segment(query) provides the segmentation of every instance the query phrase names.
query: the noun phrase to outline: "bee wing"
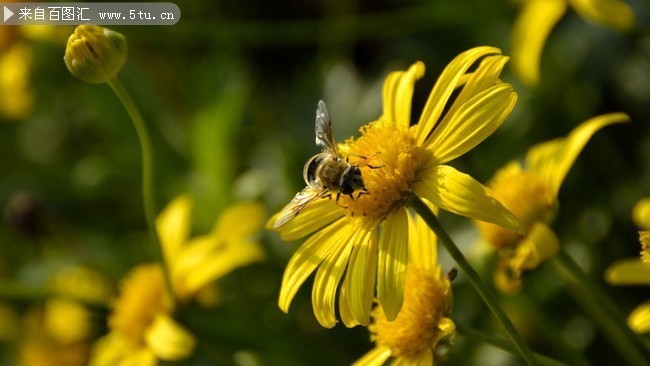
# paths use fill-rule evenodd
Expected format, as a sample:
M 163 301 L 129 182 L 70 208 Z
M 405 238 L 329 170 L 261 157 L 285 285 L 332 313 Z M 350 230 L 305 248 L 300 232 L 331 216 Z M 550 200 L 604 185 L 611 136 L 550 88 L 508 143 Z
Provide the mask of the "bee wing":
M 338 153 L 332 127 L 332 122 L 325 103 L 320 99 L 316 113 L 315 127 L 316 137 L 316 145 L 329 152 L 338 160 Z
M 282 211 L 280 215 L 274 224 L 274 228 L 278 228 L 285 224 L 300 213 L 308 204 L 319 198 L 326 196 L 329 192 L 327 188 L 324 188 L 316 190 L 308 186 L 294 196 L 292 200 Z

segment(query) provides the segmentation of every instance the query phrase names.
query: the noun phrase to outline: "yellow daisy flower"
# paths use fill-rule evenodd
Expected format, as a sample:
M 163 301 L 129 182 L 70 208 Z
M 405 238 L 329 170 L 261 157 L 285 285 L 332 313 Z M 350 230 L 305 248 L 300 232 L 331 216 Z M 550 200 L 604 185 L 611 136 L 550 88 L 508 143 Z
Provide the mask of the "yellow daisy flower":
M 512 54 L 513 70 L 525 84 L 532 86 L 538 83 L 540 76 L 540 62 L 542 50 L 551 30 L 559 21 L 566 12 L 569 5 L 583 18 L 587 21 L 604 25 L 619 31 L 631 30 L 635 23 L 635 18 L 631 8 L 624 2 L 620 0 L 522 0 L 522 9 L 514 25 L 512 36 Z
M 650 198 L 643 198 L 635 207 L 633 211 L 633 218 L 636 224 L 644 230 L 638 232 L 642 249 L 641 252 L 641 258 L 633 258 L 621 260 L 611 265 L 605 272 L 605 277 L 608 283 L 615 285 L 641 285 L 650 286 L 650 230 L 650 202 Z M 628 317 L 628 326 L 634 331 L 638 333 L 650 333 L 650 299 L 632 311 Z
M 342 279 L 339 309 L 344 324 L 349 327 L 368 324 L 376 285 L 378 300 L 389 321 L 395 319 L 402 306 L 407 263 L 409 259 L 406 243 L 416 240 L 418 234 L 409 230 L 407 208 L 408 200 L 415 195 L 444 210 L 475 219 L 488 221 L 521 232 L 521 227 L 516 217 L 491 196 L 487 188 L 469 176 L 445 164 L 469 151 L 492 133 L 507 118 L 518 97 L 510 84 L 500 82 L 499 75 L 508 59 L 498 48 L 478 47 L 460 54 L 445 68 L 432 90 L 417 123 L 411 126 L 411 102 L 415 81 L 423 76 L 424 64 L 418 61 L 407 70 L 390 73 L 383 85 L 383 113 L 379 119 L 361 128 L 361 137 L 349 140 L 338 146 L 339 152 L 350 159 L 350 163 L 359 166 L 368 193 L 353 199 L 342 195 L 337 204 L 334 200 L 322 199 L 313 202 L 286 224 L 276 229 L 283 239 L 289 241 L 313 234 L 295 253 L 286 267 L 279 298 L 279 306 L 285 313 L 302 283 L 317 269 L 312 294 L 312 303 L 317 320 L 327 328 L 336 324 L 335 301 L 338 286 Z M 372 170 L 360 156 L 374 156 L 381 168 Z M 267 226 L 272 229 L 279 215 L 272 217 Z M 451 96 L 455 91 L 458 95 L 452 100 Z M 478 63 L 474 71 L 468 70 Z
M 559 240 L 549 226 L 555 216 L 558 204 L 558 192 L 563 181 L 578 155 L 594 133 L 610 124 L 628 121 L 628 116 L 622 113 L 612 113 L 590 119 L 576 128 L 566 138 L 559 138 L 536 145 L 528 151 L 523 166 L 517 161 L 513 161 L 497 172 L 489 184 L 493 191 L 494 196 L 519 218 L 526 230 L 525 236 L 502 227 L 482 222 L 476 222 L 485 240 L 497 254 L 499 263 L 495 279 L 496 286 L 504 292 L 517 292 L 521 285 L 521 273 L 525 270 L 532 270 L 545 260 L 556 254 L 559 249 Z
M 455 338 L 455 323 L 449 318 L 452 302 L 451 282 L 437 264 L 436 237 L 425 223 L 418 217 L 409 213 L 409 222 L 413 230 L 419 234 L 419 240 L 409 243 L 409 262 L 407 269 L 405 284 L 404 305 L 394 321 L 387 321 L 380 304 L 371 311 L 372 321 L 368 328 L 371 335 L 371 340 L 375 342 L 376 347 L 354 363 L 355 366 L 383 365 L 392 356 L 394 365 L 400 364 L 430 366 L 434 364 L 435 349 L 440 341 L 446 337 Z
M 187 302 L 216 280 L 239 267 L 262 259 L 265 255 L 259 245 L 251 237 L 260 230 L 263 224 L 263 209 L 259 204 L 245 203 L 231 206 L 218 219 L 210 234 L 189 239 L 191 225 L 190 216 L 192 204 L 188 196 L 181 196 L 170 203 L 157 219 L 157 229 L 163 246 L 166 263 L 168 263 L 173 294 L 180 302 Z M 110 333 L 96 343 L 90 365 L 100 366 L 117 365 L 157 365 L 157 359 L 173 361 L 188 357 L 193 352 L 196 340 L 185 328 L 174 320 L 170 296 L 166 288 L 163 267 L 159 264 L 137 266 L 123 283 L 121 294 L 114 305 L 114 310 L 109 320 Z

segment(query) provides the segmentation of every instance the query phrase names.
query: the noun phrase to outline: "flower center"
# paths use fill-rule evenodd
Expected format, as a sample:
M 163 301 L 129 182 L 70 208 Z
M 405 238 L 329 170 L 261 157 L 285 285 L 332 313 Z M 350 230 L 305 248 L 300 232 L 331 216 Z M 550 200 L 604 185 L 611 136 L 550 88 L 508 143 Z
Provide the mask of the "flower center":
M 389 348 L 393 356 L 412 356 L 428 348 L 434 348 L 439 340 L 447 334 L 440 326 L 441 319 L 450 312 L 451 298 L 450 282 L 442 273 L 439 268 L 434 272 L 410 266 L 407 271 L 403 306 L 395 321 L 387 321 L 380 304 L 372 310 L 373 323 L 369 327 L 371 337 L 377 345 Z
M 154 320 L 156 314 L 168 308 L 169 302 L 166 292 L 162 268 L 157 264 L 137 266 L 123 283 L 121 295 L 115 303 L 114 311 L 109 320 L 109 327 L 126 338 L 135 349 L 142 345 L 144 333 Z
M 520 170 L 514 173 L 499 173 L 490 185 L 493 196 L 497 199 L 517 217 L 527 231 L 532 228 L 533 224 L 538 221 L 549 222 L 553 218 L 556 207 L 556 201 L 550 190 L 535 173 Z M 520 239 L 521 235 L 497 225 L 481 222 L 476 222 L 486 241 L 496 249 L 516 246 Z
M 642 247 L 641 252 L 641 259 L 643 263 L 650 263 L 650 231 L 640 231 L 639 234 L 641 246 Z
M 410 197 L 412 184 L 415 180 L 425 150 L 417 144 L 410 130 L 403 130 L 398 128 L 390 122 L 379 120 L 362 127 L 359 139 L 349 139 L 338 147 L 343 157 L 348 157 L 351 164 L 358 164 L 362 172 L 362 179 L 369 193 L 358 196 L 356 192 L 353 198 L 341 196 L 339 203 L 342 207 L 347 207 L 347 216 L 369 216 L 373 218 L 382 219 L 399 203 L 403 203 Z

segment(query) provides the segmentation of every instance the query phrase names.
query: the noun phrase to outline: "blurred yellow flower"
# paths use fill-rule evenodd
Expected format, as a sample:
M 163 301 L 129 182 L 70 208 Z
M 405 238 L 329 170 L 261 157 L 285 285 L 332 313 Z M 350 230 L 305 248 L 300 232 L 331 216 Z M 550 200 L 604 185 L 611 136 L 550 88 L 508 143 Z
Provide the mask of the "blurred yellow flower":
M 338 286 L 344 274 L 339 300 L 341 318 L 347 327 L 368 324 L 376 285 L 378 299 L 388 320 L 395 319 L 403 304 L 406 265 L 409 261 L 407 242 L 418 240 L 417 233 L 411 231 L 406 207 L 409 199 L 415 195 L 449 212 L 502 225 L 516 231 L 523 231 L 516 217 L 491 196 L 486 188 L 471 177 L 445 164 L 470 150 L 490 135 L 507 118 L 518 97 L 510 85 L 499 80 L 499 75 L 508 59 L 496 48 L 478 47 L 458 55 L 444 70 L 432 90 L 417 124 L 411 126 L 411 105 L 415 81 L 424 75 L 424 63 L 416 62 L 408 70 L 390 73 L 383 85 L 383 114 L 379 119 L 361 128 L 361 137 L 339 144 L 339 152 L 360 167 L 368 194 L 353 199 L 341 196 L 338 206 L 333 200 L 321 199 L 310 204 L 297 216 L 277 230 L 283 239 L 289 241 L 313 234 L 296 252 L 286 266 L 278 305 L 285 313 L 302 283 L 318 268 L 312 292 L 312 305 L 317 319 L 324 327 L 332 327 L 336 324 L 335 301 Z M 370 169 L 359 156 L 374 156 L 381 168 Z M 270 219 L 267 227 L 272 228 L 279 214 Z M 467 70 L 482 59 L 473 72 Z
M 434 364 L 435 350 L 439 342 L 446 337 L 453 339 L 455 335 L 455 324 L 449 317 L 451 312 L 452 296 L 450 280 L 442 272 L 437 263 L 436 238 L 426 224 L 418 217 L 413 217 L 410 222 L 414 230 L 421 234 L 419 240 L 409 243 L 409 260 L 405 284 L 404 304 L 396 319 L 392 321 L 387 320 L 379 303 L 372 311 L 372 322 L 368 328 L 371 334 L 371 340 L 375 342 L 376 347 L 354 363 L 355 366 L 383 365 L 388 358 L 393 357 L 393 364 L 430 366 Z
M 44 306 L 37 305 L 28 310 L 24 318 L 24 324 L 22 330 L 22 338 L 18 346 L 17 364 L 21 366 L 82 366 L 87 364 L 90 345 L 91 315 L 90 311 L 76 301 L 60 298 L 47 299 Z
M 16 38 L 16 41 L 9 42 L 8 39 L 4 46 L 0 43 L 0 96 L 0 117 L 11 119 L 21 119 L 26 117 L 31 111 L 34 98 L 30 85 L 30 72 L 33 51 L 31 45 Z M 14 27 L 5 26 L 0 28 L 0 33 L 5 33 L 12 32 Z
M 230 206 L 219 218 L 210 234 L 190 239 L 191 223 L 190 217 L 192 204 L 188 196 L 181 196 L 170 203 L 157 218 L 156 226 L 163 246 L 165 259 L 169 266 L 170 275 L 175 298 L 182 302 L 188 301 L 214 281 L 237 268 L 265 258 L 262 249 L 252 238 L 262 227 L 264 214 L 261 205 L 253 203 L 244 203 Z M 166 291 L 164 269 L 159 263 L 137 266 L 123 282 L 121 294 L 114 305 L 114 310 L 109 320 L 110 333 L 96 343 L 91 360 L 91 365 L 99 366 L 118 365 L 156 365 L 158 359 L 173 361 L 187 358 L 193 351 L 196 341 L 192 334 L 173 319 L 170 294 Z
M 501 291 L 510 293 L 517 292 L 521 285 L 521 275 L 524 270 L 532 270 L 545 260 L 556 254 L 559 249 L 559 240 L 549 226 L 555 216 L 558 204 L 557 200 L 560 186 L 578 155 L 595 132 L 608 125 L 628 121 L 628 116 L 622 113 L 613 113 L 592 118 L 575 128 L 566 138 L 559 138 L 533 146 L 528 152 L 523 166 L 517 161 L 513 161 L 497 172 L 489 184 L 495 197 L 517 216 L 526 229 L 526 235 L 522 236 L 505 228 L 482 222 L 476 223 L 486 241 L 496 253 L 498 258 L 498 269 L 495 275 L 495 283 Z
M 631 258 L 618 261 L 610 266 L 605 273 L 605 277 L 608 283 L 615 285 L 641 285 L 650 286 L 650 231 L 644 230 L 639 232 L 639 238 L 641 245 L 641 253 L 640 258 Z M 638 333 L 650 333 L 650 299 L 632 311 L 628 318 L 628 326 L 634 331 Z M 641 228 L 646 229 L 650 228 L 650 216 L 647 215 L 650 209 L 650 198 L 643 198 L 635 207 L 633 211 L 633 217 L 636 224 Z
M 620 0 L 522 0 L 522 9 L 514 25 L 512 36 L 512 54 L 513 70 L 525 84 L 533 86 L 538 83 L 540 76 L 540 60 L 543 47 L 552 29 L 566 12 L 569 5 L 583 18 L 587 21 L 604 25 L 619 31 L 631 30 L 635 23 L 635 18 L 631 8 L 624 2 Z

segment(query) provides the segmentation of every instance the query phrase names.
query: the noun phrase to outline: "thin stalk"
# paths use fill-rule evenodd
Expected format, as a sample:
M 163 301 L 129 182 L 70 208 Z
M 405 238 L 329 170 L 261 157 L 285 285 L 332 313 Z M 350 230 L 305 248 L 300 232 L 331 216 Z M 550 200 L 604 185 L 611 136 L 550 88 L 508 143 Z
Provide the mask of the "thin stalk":
M 416 211 L 434 232 L 448 252 L 468 278 L 470 282 L 480 295 L 483 300 L 507 333 L 510 338 L 513 342 L 521 355 L 529 365 L 537 365 L 537 362 L 533 356 L 532 352 L 516 329 L 511 321 L 503 310 L 499 305 L 497 299 L 470 264 L 445 230 L 441 225 L 436 216 L 422 200 L 415 196 L 408 202 L 412 208 Z
M 456 323 L 456 330 L 461 337 L 488 344 L 507 352 L 514 354 L 518 354 L 518 350 L 513 343 L 501 338 L 488 334 L 479 331 L 462 325 L 463 324 Z M 533 353 L 534 357 L 540 365 L 556 366 L 559 365 L 566 365 L 565 363 L 544 355 L 537 353 Z
M 143 203 L 144 211 L 151 242 L 155 245 L 162 265 L 165 278 L 166 286 L 172 302 L 172 309 L 175 309 L 175 301 L 171 278 L 161 242 L 158 237 L 155 225 L 156 210 L 153 179 L 154 173 L 154 167 L 152 147 L 148 131 L 145 122 L 136 105 L 128 92 L 116 77 L 107 82 L 120 100 L 127 111 L 133 123 L 140 143 L 142 158 L 142 181 Z
M 649 352 L 644 350 L 643 342 L 626 326 L 625 317 L 607 295 L 605 295 L 599 287 L 593 284 L 591 280 L 565 251 L 561 250 L 551 261 L 557 271 L 571 288 L 570 293 L 580 304 L 585 311 L 589 314 L 613 347 L 617 350 L 620 356 L 630 365 L 650 364 Z

